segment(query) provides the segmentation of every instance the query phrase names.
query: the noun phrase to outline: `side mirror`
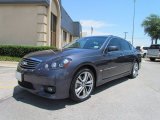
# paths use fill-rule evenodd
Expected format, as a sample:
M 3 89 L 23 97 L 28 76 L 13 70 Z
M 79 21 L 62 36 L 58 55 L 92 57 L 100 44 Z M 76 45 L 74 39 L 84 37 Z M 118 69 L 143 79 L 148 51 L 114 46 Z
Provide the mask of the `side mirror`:
M 116 46 L 108 46 L 108 52 L 114 51 L 118 51 L 120 49 Z

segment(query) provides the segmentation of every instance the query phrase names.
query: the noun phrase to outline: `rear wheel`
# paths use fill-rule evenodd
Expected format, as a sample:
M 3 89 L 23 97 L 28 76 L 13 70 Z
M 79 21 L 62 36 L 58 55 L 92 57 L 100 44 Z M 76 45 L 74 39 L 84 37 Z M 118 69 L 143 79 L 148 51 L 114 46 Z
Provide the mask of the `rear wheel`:
M 130 78 L 136 78 L 138 76 L 139 66 L 138 62 L 134 62 L 132 69 L 132 71 L 130 75 Z
M 143 58 L 146 58 L 146 53 L 144 53 L 143 56 Z
M 95 80 L 95 78 L 93 73 L 90 69 L 84 68 L 86 69 L 83 69 L 76 73 L 76 74 L 71 84 L 70 91 L 70 98 L 75 101 L 77 102 L 81 102 L 89 98 L 94 88 Z
M 155 58 L 150 58 L 150 61 L 155 61 Z

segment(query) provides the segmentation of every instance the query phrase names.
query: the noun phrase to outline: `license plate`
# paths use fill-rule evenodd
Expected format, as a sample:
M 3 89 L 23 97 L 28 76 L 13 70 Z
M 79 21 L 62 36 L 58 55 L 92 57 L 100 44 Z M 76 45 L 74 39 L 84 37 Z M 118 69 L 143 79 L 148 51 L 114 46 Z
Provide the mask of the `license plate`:
M 16 72 L 16 79 L 21 82 L 22 82 L 22 74 L 20 72 Z

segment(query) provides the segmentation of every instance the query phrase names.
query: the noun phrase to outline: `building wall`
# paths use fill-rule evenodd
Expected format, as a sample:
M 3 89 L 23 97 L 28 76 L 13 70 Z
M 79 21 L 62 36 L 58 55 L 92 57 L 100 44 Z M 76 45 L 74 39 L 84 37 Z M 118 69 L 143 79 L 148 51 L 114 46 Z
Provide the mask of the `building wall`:
M 62 16 L 61 19 L 62 17 L 61 24 L 62 29 L 63 29 L 71 33 L 75 32 L 73 30 L 73 20 L 71 18 L 62 6 L 61 7 L 61 14 Z
M 48 14 L 48 9 L 44 6 L 36 6 L 37 8 L 37 38 L 38 36 L 37 41 L 37 46 L 47 46 L 48 44 L 47 34 L 48 32 L 47 28 L 48 24 L 48 20 L 47 22 L 48 17 L 47 12 Z
M 0 45 L 20 45 L 41 46 L 51 46 L 51 13 L 52 13 L 57 17 L 56 32 L 56 47 L 58 48 L 62 48 L 62 46 L 68 43 L 74 39 L 75 38 L 80 37 L 78 33 L 82 29 L 79 29 L 80 25 L 78 22 L 74 23 L 73 21 L 64 9 L 59 2 L 59 0 L 50 0 L 50 2 L 48 3 L 33 3 L 35 4 L 24 2 L 26 3 L 18 3 L 20 4 L 15 3 L 11 3 L 5 2 L 5 4 L 0 4 Z M 63 39 L 63 31 L 66 31 L 67 34 L 65 42 Z
M 81 37 L 82 27 L 81 29 L 81 24 L 78 22 L 74 22 L 69 15 L 65 10 L 62 5 L 61 7 L 61 14 L 62 16 L 61 19 L 62 17 L 61 21 L 61 25 L 62 31 L 61 29 L 62 33 L 62 46 L 66 45 L 67 44 L 73 40 Z M 66 40 L 64 40 L 64 36 L 63 31 L 65 31 L 67 33 Z
M 45 43 L 46 45 L 46 29 L 47 19 L 45 14 L 47 11 L 46 12 L 46 7 L 42 6 L 30 5 L 0 5 L 0 44 L 5 44 L 13 45 L 11 44 L 18 45 L 33 45 L 31 46 L 37 45 L 41 45 L 41 43 Z
M 51 46 L 51 32 L 50 34 L 51 28 L 51 13 L 53 13 L 57 18 L 56 33 L 56 46 L 57 48 L 61 48 L 62 47 L 61 32 L 61 12 L 59 0 L 51 0 L 50 3 L 51 4 L 48 9 L 48 34 L 47 32 L 48 36 L 47 34 L 48 38 L 47 36 L 48 40 L 48 45 Z

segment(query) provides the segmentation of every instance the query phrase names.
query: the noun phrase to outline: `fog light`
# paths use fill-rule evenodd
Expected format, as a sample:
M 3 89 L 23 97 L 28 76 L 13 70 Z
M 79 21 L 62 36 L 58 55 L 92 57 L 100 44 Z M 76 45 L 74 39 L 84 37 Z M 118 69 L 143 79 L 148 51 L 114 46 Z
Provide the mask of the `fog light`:
M 44 90 L 46 90 L 44 91 L 51 94 L 55 94 L 56 90 L 57 89 L 53 86 L 45 86 Z

